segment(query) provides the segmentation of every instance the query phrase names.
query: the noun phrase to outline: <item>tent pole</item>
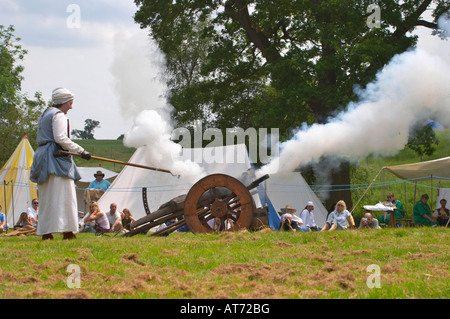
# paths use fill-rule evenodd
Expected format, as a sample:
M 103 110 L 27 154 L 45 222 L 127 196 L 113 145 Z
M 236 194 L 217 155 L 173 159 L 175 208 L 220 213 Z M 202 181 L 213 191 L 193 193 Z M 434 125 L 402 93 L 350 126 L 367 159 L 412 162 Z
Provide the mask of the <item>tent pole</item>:
M 369 189 L 376 180 L 381 172 L 384 171 L 384 168 L 382 168 L 375 177 L 372 181 L 371 183 L 364 192 L 363 194 L 357 202 L 352 208 L 350 213 L 353 214 L 354 209 L 356 208 L 359 203 L 365 195 Z
M 12 204 L 13 218 L 13 225 L 15 225 L 15 216 L 14 201 L 14 185 L 12 184 L 11 199 Z M 10 182 L 12 183 L 14 182 Z
M 384 201 L 385 197 L 385 171 L 383 167 L 382 172 L 383 170 L 382 178 L 383 186 L 383 190 L 382 201 Z
M 431 193 L 430 197 L 431 201 L 430 201 L 432 204 L 433 200 L 433 194 L 432 185 L 433 179 L 433 175 L 431 175 L 430 184 L 430 195 Z
M 406 189 L 406 183 L 404 182 L 403 181 L 404 185 L 404 196 L 405 210 L 406 211 L 407 196 Z M 406 212 L 405 215 L 406 217 Z
M 414 195 L 413 206 L 413 208 L 416 202 L 416 195 L 417 185 L 417 181 L 415 181 Z
M 9 208 L 7 207 L 6 196 L 6 180 L 4 180 L 4 200 L 5 212 L 6 216 L 8 216 L 8 212 Z

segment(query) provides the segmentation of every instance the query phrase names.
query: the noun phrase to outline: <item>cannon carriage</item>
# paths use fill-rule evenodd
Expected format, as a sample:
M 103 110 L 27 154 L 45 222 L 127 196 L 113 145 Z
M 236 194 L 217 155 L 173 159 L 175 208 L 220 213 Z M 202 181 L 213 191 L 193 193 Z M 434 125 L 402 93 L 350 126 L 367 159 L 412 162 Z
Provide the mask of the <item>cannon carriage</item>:
M 250 191 L 269 178 L 268 174 L 246 185 L 239 180 L 231 176 L 223 174 L 212 174 L 201 179 L 192 186 L 187 194 L 178 196 L 160 206 L 158 210 L 150 213 L 131 224 L 131 230 L 122 236 L 128 237 L 147 232 L 152 236 L 170 233 L 186 225 L 194 233 L 207 233 L 217 231 L 235 231 L 244 229 L 255 230 L 268 226 L 268 211 L 266 207 L 256 207 L 254 200 Z M 148 231 L 174 219 L 178 221 L 165 228 L 157 231 Z M 214 219 L 217 226 L 213 229 L 207 222 Z

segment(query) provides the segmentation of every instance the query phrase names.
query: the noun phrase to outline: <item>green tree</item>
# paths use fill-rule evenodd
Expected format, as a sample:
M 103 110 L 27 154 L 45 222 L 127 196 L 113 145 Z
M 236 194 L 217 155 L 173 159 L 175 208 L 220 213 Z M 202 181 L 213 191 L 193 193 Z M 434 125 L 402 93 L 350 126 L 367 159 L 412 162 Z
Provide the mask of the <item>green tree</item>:
M 25 133 L 27 134 L 31 144 L 36 148 L 36 141 L 37 122 L 45 104 L 40 93 L 35 93 L 34 99 L 29 99 L 26 94 L 21 92 L 21 84 L 24 79 L 22 75 L 24 67 L 19 64 L 24 58 L 27 53 L 19 43 L 20 39 L 14 36 L 14 26 L 5 27 L 0 24 L 0 147 L 2 151 L 0 154 L 0 163 L 5 163 Z
M 450 9 L 449 0 L 378 1 L 381 14 L 381 28 L 369 28 L 367 21 L 371 14 L 367 12 L 373 0 L 182 0 L 178 1 L 156 0 L 134 0 L 139 7 L 134 19 L 144 28 L 149 28 L 152 37 L 167 56 L 169 94 L 167 99 L 175 108 L 174 118 L 184 125 L 197 120 L 203 120 L 203 127 L 213 126 L 222 129 L 239 126 L 245 129 L 249 127 L 279 127 L 282 139 L 289 139 L 292 131 L 303 123 L 326 123 L 328 118 L 357 98 L 353 91 L 355 84 L 363 88 L 394 55 L 405 51 L 416 44 L 417 38 L 410 33 L 418 26 L 436 29 L 437 17 Z M 344 161 L 330 173 L 334 185 L 350 184 L 350 165 Z M 343 198 L 351 208 L 352 204 L 350 192 L 332 192 L 327 205 Z M 421 17 L 426 10 L 432 10 L 433 21 L 426 21 Z M 328 161 L 325 157 L 322 164 L 327 165 Z
M 424 155 L 431 156 L 434 152 L 436 150 L 435 145 L 439 145 L 439 141 L 433 129 L 432 124 L 428 124 L 423 126 L 416 126 L 412 131 L 409 138 L 406 146 L 416 152 L 420 157 L 421 162 Z
M 85 122 L 85 126 L 83 131 L 81 130 L 74 129 L 71 133 L 73 136 L 82 139 L 95 139 L 94 136 L 94 131 L 96 127 L 100 128 L 100 122 L 95 120 L 90 119 L 86 119 Z

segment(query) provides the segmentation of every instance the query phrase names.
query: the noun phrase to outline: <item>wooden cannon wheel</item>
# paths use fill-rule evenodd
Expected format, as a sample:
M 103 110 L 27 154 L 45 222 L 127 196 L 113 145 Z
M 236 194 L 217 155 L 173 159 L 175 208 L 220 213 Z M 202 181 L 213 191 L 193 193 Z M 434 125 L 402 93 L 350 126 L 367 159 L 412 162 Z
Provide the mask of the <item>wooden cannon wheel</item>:
M 184 216 L 187 224 L 190 230 L 195 233 L 205 233 L 214 231 L 206 222 L 213 218 L 220 218 L 222 221 L 228 218 L 232 220 L 234 225 L 226 231 L 235 231 L 241 229 L 247 229 L 251 223 L 255 209 L 255 205 L 249 190 L 238 180 L 230 176 L 223 174 L 213 174 L 203 178 L 194 185 L 189 191 L 186 197 L 184 209 Z M 199 201 L 203 194 L 208 192 L 213 195 L 212 196 L 205 207 Z M 218 194 L 217 188 L 225 188 L 229 190 L 228 195 L 224 197 Z M 235 205 L 240 205 L 240 212 L 233 210 Z

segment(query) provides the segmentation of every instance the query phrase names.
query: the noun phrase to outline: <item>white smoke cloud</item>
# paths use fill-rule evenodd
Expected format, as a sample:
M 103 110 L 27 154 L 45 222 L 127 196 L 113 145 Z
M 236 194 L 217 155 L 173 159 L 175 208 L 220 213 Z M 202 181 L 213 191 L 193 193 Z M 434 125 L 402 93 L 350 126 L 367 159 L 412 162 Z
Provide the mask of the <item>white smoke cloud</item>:
M 188 160 L 183 160 L 179 157 L 182 150 L 182 146 L 170 140 L 173 128 L 170 118 L 172 107 L 165 102 L 163 95 L 166 89 L 160 80 L 160 73 L 164 68 L 164 60 L 163 56 L 144 33 L 140 34 L 128 35 L 123 33 L 116 35 L 115 48 L 115 58 L 111 70 L 114 77 L 114 90 L 119 100 L 119 104 L 124 116 L 134 119 L 132 128 L 125 133 L 124 144 L 129 147 L 146 147 L 146 157 L 147 165 L 163 169 L 168 169 L 174 174 L 183 176 L 194 182 L 204 175 L 203 170 L 195 163 Z
M 325 124 L 315 124 L 311 126 L 304 126 L 296 132 L 294 138 L 280 145 L 281 149 L 280 156 L 259 170 L 258 175 L 275 173 L 279 169 L 283 171 L 291 171 L 302 165 L 317 163 L 322 156 L 332 156 L 343 160 L 356 161 L 370 155 L 391 156 L 403 149 L 407 142 L 409 133 L 413 126 L 428 119 L 438 119 L 441 124 L 450 125 L 450 66 L 443 59 L 420 50 L 412 50 L 394 57 L 389 64 L 378 73 L 375 80 L 364 89 L 357 92 L 360 102 L 348 105 L 347 110 Z

